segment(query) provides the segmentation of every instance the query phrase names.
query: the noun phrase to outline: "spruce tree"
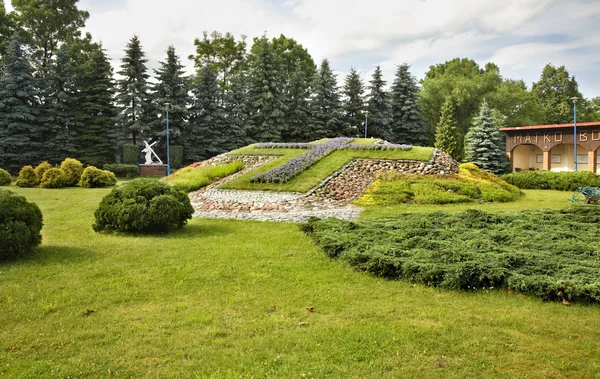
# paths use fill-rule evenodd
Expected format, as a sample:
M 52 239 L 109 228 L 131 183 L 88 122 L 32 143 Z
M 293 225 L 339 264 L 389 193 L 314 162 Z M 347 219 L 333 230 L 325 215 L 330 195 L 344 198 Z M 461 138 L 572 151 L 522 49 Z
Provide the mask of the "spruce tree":
M 280 70 L 278 58 L 266 36 L 255 38 L 249 59 L 250 63 L 248 99 L 249 98 L 250 123 L 249 138 L 254 141 L 261 142 L 282 142 L 281 132 L 284 127 L 285 105 L 282 99 L 281 92 Z
M 461 161 L 461 147 L 459 142 L 458 127 L 455 117 L 455 108 L 453 100 L 451 98 L 447 98 L 443 105 L 441 117 L 436 129 L 436 134 L 435 147 L 447 153 L 457 160 Z
M 113 103 L 114 85 L 112 74 L 112 68 L 104 50 L 101 45 L 97 45 L 80 68 L 79 81 L 79 102 L 77 119 L 81 127 L 76 139 L 77 158 L 83 162 L 92 165 L 101 167 L 105 163 L 114 162 L 114 155 L 117 146 L 113 136 L 115 127 L 116 109 Z
M 505 153 L 499 145 L 500 138 L 499 135 L 499 130 L 494 124 L 493 113 L 485 101 L 481 106 L 479 115 L 474 119 L 472 128 L 467 134 L 465 138 L 465 160 L 474 163 L 479 167 L 495 174 L 499 174 L 503 172 L 505 168 Z
M 244 146 L 249 143 L 247 139 L 249 113 L 248 100 L 248 79 L 245 72 L 241 71 L 231 76 L 230 86 L 229 91 L 226 92 L 223 101 L 223 106 L 225 113 L 225 121 L 227 129 L 227 139 L 225 143 L 225 150 L 230 151 Z
M 158 109 L 160 116 L 154 121 L 152 131 L 152 137 L 161 141 L 160 146 L 166 146 L 166 119 L 165 104 L 169 102 L 169 136 L 171 145 L 182 145 L 184 140 L 189 136 L 187 129 L 188 111 L 188 107 L 191 103 L 191 99 L 189 95 L 189 79 L 184 75 L 185 71 L 177 55 L 173 46 L 168 47 L 166 60 L 160 63 L 160 68 L 155 71 L 157 82 L 153 88 L 154 109 Z
M 418 103 L 418 89 L 416 79 L 409 73 L 409 64 L 403 64 L 398 67 L 395 79 L 391 89 L 392 113 L 393 122 L 392 131 L 393 136 L 392 139 L 394 142 L 422 146 L 428 144 L 428 138 L 426 134 L 425 122 L 421 115 L 421 109 Z
M 57 51 L 55 61 L 51 61 L 45 82 L 47 86 L 45 91 L 47 95 L 44 100 L 42 113 L 46 131 L 44 147 L 44 158 L 54 164 L 62 162 L 65 158 L 74 156 L 76 132 L 82 129 L 76 118 L 78 101 L 77 82 L 77 68 L 73 63 L 70 48 L 67 44 L 63 44 Z
M 184 149 L 186 157 L 186 161 L 200 161 L 217 155 L 227 151 L 225 147 L 225 143 L 228 137 L 224 122 L 224 115 L 223 110 L 220 104 L 220 96 L 221 90 L 215 73 L 206 65 L 199 73 L 194 84 L 193 91 L 194 99 L 192 108 L 190 110 L 190 135 L 184 139 Z
M 304 70 L 298 64 L 295 71 L 291 75 L 289 82 L 289 88 L 286 102 L 287 112 L 286 110 L 285 124 L 286 128 L 283 132 L 283 139 L 287 142 L 301 142 L 310 141 L 313 137 L 309 127 L 310 115 L 309 103 L 310 91 L 309 81 Z
M 350 73 L 346 76 L 343 92 L 345 99 L 343 103 L 344 120 L 351 128 L 353 135 L 361 136 L 364 132 L 365 120 L 364 112 L 365 108 L 364 91 L 365 93 L 364 85 L 360 76 L 355 68 L 351 68 Z
M 121 64 L 121 69 L 118 73 L 122 78 L 117 83 L 117 104 L 119 108 L 118 122 L 121 130 L 122 138 L 127 139 L 131 138 L 130 143 L 137 144 L 139 135 L 150 130 L 151 123 L 155 122 L 155 117 L 152 116 L 152 107 L 147 80 L 149 76 L 147 73 L 145 54 L 142 49 L 141 43 L 138 37 L 134 36 L 129 42 L 126 47 L 125 54 Z
M 392 126 L 392 120 L 391 107 L 389 95 L 385 90 L 386 82 L 383 80 L 382 73 L 380 66 L 377 66 L 370 82 L 367 108 L 368 112 L 368 137 L 382 138 L 382 139 L 390 141 L 393 139 Z
M 342 111 L 338 85 L 336 76 L 331 69 L 327 59 L 323 59 L 320 67 L 313 84 L 313 94 L 310 106 L 311 114 L 310 131 L 311 139 L 315 140 L 320 138 L 329 137 L 333 138 L 337 137 L 346 136 L 351 134 L 349 125 L 342 120 Z
M 41 155 L 43 128 L 39 118 L 38 102 L 36 98 L 36 87 L 31 67 L 22 47 L 20 40 L 15 33 L 9 44 L 3 67 L 3 73 L 0 79 L 0 167 L 5 169 L 14 174 L 18 172 L 24 165 L 35 165 L 42 159 Z

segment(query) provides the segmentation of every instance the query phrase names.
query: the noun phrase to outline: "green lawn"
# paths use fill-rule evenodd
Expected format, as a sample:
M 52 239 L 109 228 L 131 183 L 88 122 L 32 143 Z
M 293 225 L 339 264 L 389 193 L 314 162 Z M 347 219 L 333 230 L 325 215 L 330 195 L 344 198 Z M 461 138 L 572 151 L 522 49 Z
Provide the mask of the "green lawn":
M 351 161 L 357 158 L 411 160 L 429 161 L 432 157 L 433 149 L 425 147 L 414 147 L 410 150 L 386 150 L 377 151 L 343 150 L 335 151 L 322 159 L 313 166 L 293 179 L 286 183 L 250 183 L 251 177 L 260 172 L 266 172 L 278 166 L 286 163 L 291 159 L 305 153 L 305 149 L 255 149 L 250 146 L 233 152 L 229 155 L 281 155 L 281 157 L 263 166 L 258 169 L 236 178 L 220 186 L 221 189 L 258 190 L 297 192 L 303 193 L 310 190 Z
M 94 234 L 91 227 L 94 209 L 108 189 L 11 189 L 39 205 L 44 215 L 43 243 L 35 256 L 16 263 L 0 263 L 0 378 L 87 377 L 207 378 L 274 377 L 436 378 L 443 377 L 537 377 L 576 378 L 600 376 L 600 307 L 576 305 L 569 307 L 499 291 L 465 293 L 437 290 L 424 286 L 375 278 L 326 257 L 296 225 L 237 221 L 195 220 L 174 235 L 137 237 Z M 543 193 L 535 201 L 544 206 L 555 193 Z

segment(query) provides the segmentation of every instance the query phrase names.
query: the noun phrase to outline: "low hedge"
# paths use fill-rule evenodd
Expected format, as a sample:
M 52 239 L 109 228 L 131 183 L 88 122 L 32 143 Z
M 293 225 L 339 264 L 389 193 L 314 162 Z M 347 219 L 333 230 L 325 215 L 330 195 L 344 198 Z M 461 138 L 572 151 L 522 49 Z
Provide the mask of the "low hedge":
M 115 175 L 111 172 L 106 170 L 101 170 L 93 166 L 88 166 L 83 172 L 79 185 L 85 188 L 101 188 L 106 187 L 113 186 L 117 183 L 117 179 Z
M 11 184 L 12 180 L 12 178 L 9 172 L 5 170 L 0 168 L 0 186 L 7 186 Z
M 194 210 L 186 193 L 177 190 L 163 182 L 151 179 L 137 179 L 114 189 L 109 194 L 105 196 L 95 214 L 95 222 L 93 227 L 96 232 L 109 231 L 115 231 L 137 233 L 163 233 L 179 228 L 186 224 L 188 219 L 191 219 Z
M 565 191 L 573 191 L 580 187 L 600 187 L 600 176 L 594 173 L 585 171 L 573 172 L 532 171 L 525 171 L 503 175 L 501 178 L 507 182 L 521 189 L 545 189 Z
M 27 202 L 25 198 L 17 195 L 10 191 L 0 189 L 0 260 L 8 260 L 18 258 L 30 252 L 32 248 L 40 244 L 42 238 L 40 233 L 42 228 L 43 222 L 42 213 L 36 204 Z
M 130 179 L 139 176 L 138 170 L 138 166 L 134 164 L 105 164 L 103 167 L 104 169 L 113 173 L 116 177 L 121 178 L 125 178 Z

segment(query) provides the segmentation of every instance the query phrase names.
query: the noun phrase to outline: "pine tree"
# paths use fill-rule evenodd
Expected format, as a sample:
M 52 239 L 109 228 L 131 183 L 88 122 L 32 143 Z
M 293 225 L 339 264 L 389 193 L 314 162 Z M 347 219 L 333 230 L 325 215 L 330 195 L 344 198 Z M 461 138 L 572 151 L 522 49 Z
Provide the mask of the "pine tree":
M 227 140 L 227 130 L 225 129 L 224 114 L 219 101 L 221 90 L 216 75 L 208 66 L 200 70 L 193 87 L 194 101 L 192 108 L 190 110 L 190 127 L 191 131 L 190 136 L 184 139 L 184 149 L 186 156 L 186 161 L 200 161 L 217 155 L 226 151 L 225 144 Z
M 32 74 L 32 69 L 21 45 L 20 39 L 15 34 L 10 41 L 5 58 L 3 73 L 0 80 L 0 167 L 16 174 L 22 166 L 37 164 L 41 159 L 41 138 L 43 130 L 38 113 L 38 102 L 35 96 L 36 90 L 35 81 Z
M 113 103 L 114 85 L 112 74 L 112 68 L 102 46 L 97 45 L 80 69 L 79 80 L 79 102 L 77 118 L 82 128 L 77 134 L 76 142 L 77 158 L 85 163 L 100 167 L 105 163 L 114 162 L 114 154 L 117 147 L 113 137 L 115 127 L 116 109 Z
M 389 141 L 393 139 L 392 128 L 392 122 L 391 105 L 389 99 L 389 95 L 385 90 L 386 82 L 383 80 L 382 73 L 380 66 L 377 66 L 370 82 L 367 108 L 368 112 L 368 137 L 382 138 Z
M 43 109 L 44 121 L 46 133 L 44 147 L 44 158 L 54 164 L 58 164 L 66 158 L 74 156 L 76 132 L 81 129 L 76 117 L 78 100 L 77 85 L 77 69 L 74 65 L 69 46 L 64 43 L 57 51 L 55 61 L 51 61 L 45 82 L 47 86 L 45 90 L 47 95 L 44 100 Z
M 241 71 L 229 77 L 231 78 L 229 91 L 226 92 L 223 101 L 223 105 L 225 112 L 225 121 L 227 129 L 227 139 L 225 143 L 225 150 L 229 151 L 248 145 L 247 134 L 249 114 L 248 108 L 248 79 L 245 72 Z
M 457 160 L 461 161 L 461 147 L 459 142 L 458 127 L 455 117 L 455 107 L 451 98 L 447 98 L 442 108 L 442 112 L 439 124 L 437 125 L 436 134 L 435 147 L 447 153 Z
M 189 114 L 188 107 L 191 103 L 191 99 L 189 95 L 189 79 L 184 75 L 185 71 L 177 55 L 173 46 L 168 47 L 166 60 L 160 63 L 160 68 L 155 71 L 157 82 L 153 88 L 154 109 L 164 110 L 167 102 L 169 105 L 169 136 L 171 145 L 182 145 L 184 140 L 189 136 L 186 129 Z M 166 112 L 160 111 L 160 116 L 153 122 L 152 135 L 153 139 L 158 139 L 164 142 L 159 144 L 166 147 Z
M 391 89 L 392 113 L 393 122 L 392 131 L 393 136 L 392 141 L 399 143 L 403 143 L 420 146 L 425 146 L 428 142 L 425 127 L 425 122 L 421 115 L 421 109 L 418 103 L 418 89 L 416 79 L 409 73 L 409 64 L 403 64 L 398 67 L 395 79 Z
M 121 130 L 122 138 L 131 138 L 131 143 L 137 144 L 139 135 L 149 130 L 151 125 L 155 120 L 152 114 L 152 106 L 147 81 L 149 77 L 147 73 L 145 54 L 142 49 L 140 41 L 138 37 L 134 35 L 127 45 L 125 52 L 125 57 L 122 59 L 121 70 L 117 73 L 123 77 L 117 82 L 117 102 L 119 109 L 118 122 Z
M 352 134 L 349 125 L 342 120 L 342 111 L 338 85 L 336 76 L 331 69 L 327 59 L 323 59 L 320 67 L 313 84 L 313 94 L 310 105 L 311 112 L 310 133 L 313 140 L 326 137 L 334 138 Z
M 274 52 L 270 43 L 266 36 L 259 38 L 255 38 L 250 56 L 249 91 L 248 96 L 249 100 L 250 122 L 249 138 L 254 141 L 261 142 L 267 142 L 269 141 L 278 142 L 282 140 L 281 132 L 284 126 L 285 105 L 282 100 L 278 57 Z
M 309 104 L 310 90 L 309 81 L 303 69 L 298 65 L 296 70 L 292 73 L 289 83 L 289 88 L 288 95 L 286 99 L 286 106 L 287 108 L 285 120 L 285 124 L 286 128 L 283 132 L 283 139 L 287 142 L 302 142 L 312 140 L 312 134 L 309 128 L 310 114 Z
M 364 85 L 360 76 L 355 68 L 351 68 L 350 72 L 346 78 L 343 93 L 345 97 L 345 101 L 343 102 L 344 120 L 347 124 L 349 124 L 353 132 L 353 135 L 364 135 L 365 117 L 363 113 L 365 109 L 364 91 L 365 93 Z
M 500 138 L 499 135 L 499 130 L 494 124 L 492 112 L 487 103 L 484 102 L 481 106 L 479 116 L 474 119 L 472 128 L 467 134 L 465 138 L 465 160 L 474 163 L 479 167 L 492 173 L 499 174 L 503 172 L 505 167 L 505 153 L 499 145 Z

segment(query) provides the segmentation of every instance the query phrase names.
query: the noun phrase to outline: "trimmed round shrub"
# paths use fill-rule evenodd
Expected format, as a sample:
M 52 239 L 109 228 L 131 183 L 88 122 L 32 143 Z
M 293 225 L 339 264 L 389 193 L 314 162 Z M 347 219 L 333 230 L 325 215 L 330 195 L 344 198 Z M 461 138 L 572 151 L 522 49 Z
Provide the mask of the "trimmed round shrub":
M 40 244 L 42 238 L 40 233 L 43 225 L 42 214 L 40 210 L 36 204 L 27 202 L 25 198 L 17 195 L 12 192 L 0 189 L 0 260 L 8 260 L 17 258 L 30 252 L 32 248 Z
M 18 178 L 16 182 L 16 185 L 23 188 L 29 188 L 37 186 L 39 183 L 36 176 L 34 169 L 32 166 L 29 165 L 24 167 L 20 170 Z
M 10 174 L 5 170 L 0 168 L 0 186 L 7 186 L 11 184 L 12 180 L 12 178 Z
M 79 182 L 81 178 L 84 169 L 82 163 L 75 159 L 70 158 L 66 158 L 61 164 L 60 168 L 64 172 L 66 179 L 66 187 L 72 187 L 76 186 Z
M 43 188 L 64 188 L 67 182 L 67 178 L 65 174 L 61 169 L 56 168 L 52 168 L 45 171 L 40 182 L 40 186 Z
M 101 188 L 110 186 L 114 186 L 117 182 L 117 178 L 113 173 L 106 170 L 101 170 L 93 166 L 88 166 L 83 172 L 79 184 L 81 187 L 88 188 Z
M 194 210 L 186 193 L 177 190 L 163 182 L 151 179 L 137 179 L 113 189 L 102 201 L 95 213 L 95 223 L 93 227 L 96 232 L 107 231 L 115 231 L 139 233 L 164 233 L 181 227 L 186 224 L 188 219 L 191 219 Z
M 53 167 L 49 162 L 45 161 L 41 163 L 35 168 L 35 172 L 38 184 L 40 183 L 45 172 Z

